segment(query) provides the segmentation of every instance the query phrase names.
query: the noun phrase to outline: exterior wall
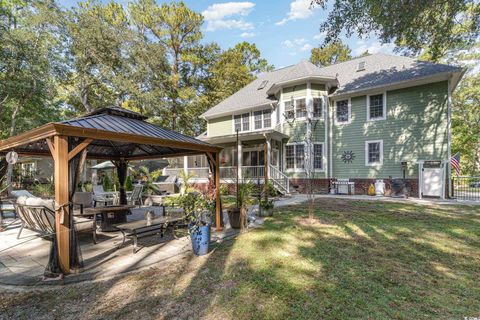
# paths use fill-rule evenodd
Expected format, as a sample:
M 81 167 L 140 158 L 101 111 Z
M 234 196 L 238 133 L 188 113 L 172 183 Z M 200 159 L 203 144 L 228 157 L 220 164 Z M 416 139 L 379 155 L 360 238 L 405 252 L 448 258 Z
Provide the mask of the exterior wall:
M 401 161 L 408 161 L 407 178 L 418 178 L 417 160 L 444 160 L 448 158 L 447 131 L 447 82 L 439 82 L 425 85 L 386 92 L 387 110 L 386 120 L 379 120 L 367 122 L 367 97 L 365 96 L 351 98 L 351 122 L 347 124 L 333 124 L 332 169 L 332 178 L 377 178 L 402 177 Z M 370 140 L 383 140 L 383 164 L 376 166 L 365 166 L 365 142 Z M 344 151 L 353 151 L 356 157 L 352 163 L 345 163 L 340 159 Z M 331 110 L 335 115 L 335 106 Z
M 212 137 L 225 135 L 232 134 L 233 132 L 233 124 L 232 115 L 227 115 L 229 116 L 225 116 L 208 120 L 207 125 L 207 132 L 209 137 Z
M 306 97 L 307 91 L 307 84 L 302 84 L 296 86 L 283 88 L 283 91 L 281 97 L 282 100 L 286 100 L 294 98 L 299 98 Z

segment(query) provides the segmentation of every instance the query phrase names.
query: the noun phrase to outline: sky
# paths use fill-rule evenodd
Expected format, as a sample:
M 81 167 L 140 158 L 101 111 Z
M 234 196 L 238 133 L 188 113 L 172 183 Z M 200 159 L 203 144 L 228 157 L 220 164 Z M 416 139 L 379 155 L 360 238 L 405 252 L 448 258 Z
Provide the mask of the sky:
M 297 63 L 301 60 L 310 58 L 310 49 L 318 45 L 323 41 L 323 36 L 319 31 L 319 26 L 328 17 L 328 11 L 319 7 L 312 10 L 310 6 L 310 0 L 279 0 L 269 1 L 265 0 L 235 1 L 185 0 L 186 5 L 192 10 L 202 13 L 204 17 L 204 24 L 202 28 L 204 36 L 203 42 L 216 42 L 224 49 L 232 47 L 237 43 L 243 41 L 254 42 L 268 62 L 278 68 Z M 360 39 L 355 36 L 348 38 L 342 38 L 352 50 L 352 55 L 358 55 L 367 50 L 371 53 L 383 52 L 393 53 L 394 44 L 381 45 L 377 38 L 373 35 L 366 39 Z M 57 0 L 61 5 L 67 8 L 77 5 L 77 0 Z M 117 0 L 117 2 L 125 5 L 128 0 Z M 104 3 L 109 0 L 100 0 Z M 163 2 L 157 0 L 157 4 Z

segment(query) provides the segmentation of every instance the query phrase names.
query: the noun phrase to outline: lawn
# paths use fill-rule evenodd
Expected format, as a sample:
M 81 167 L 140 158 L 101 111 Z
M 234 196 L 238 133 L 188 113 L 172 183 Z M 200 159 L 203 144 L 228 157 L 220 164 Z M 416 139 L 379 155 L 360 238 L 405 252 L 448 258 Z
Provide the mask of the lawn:
M 276 210 L 274 217 L 268 218 L 263 226 L 217 246 L 208 256 L 188 258 L 167 268 L 152 268 L 133 275 L 123 276 L 103 282 L 73 285 L 45 291 L 3 293 L 0 299 L 0 318 L 78 319 L 171 319 L 197 318 L 216 319 L 459 319 L 480 316 L 480 207 L 425 206 L 345 200 L 324 199 L 316 201 L 315 220 L 310 220 L 304 206 L 289 207 Z

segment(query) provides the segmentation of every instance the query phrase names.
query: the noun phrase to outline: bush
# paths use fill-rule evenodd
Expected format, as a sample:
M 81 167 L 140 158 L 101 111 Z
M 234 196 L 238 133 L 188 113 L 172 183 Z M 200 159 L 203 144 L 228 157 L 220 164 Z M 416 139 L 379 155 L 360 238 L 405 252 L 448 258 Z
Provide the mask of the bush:
M 33 187 L 32 193 L 36 196 L 38 197 L 45 198 L 53 197 L 55 191 L 54 189 L 54 185 L 51 183 L 47 183 L 49 184 L 34 184 Z
M 105 175 L 103 179 L 103 181 L 102 183 L 104 191 L 112 191 L 112 182 L 111 182 L 109 177 L 107 176 L 109 175 Z
M 132 176 L 128 175 L 130 176 L 127 176 L 125 183 L 125 187 L 126 191 L 133 191 L 134 187 L 133 184 L 133 180 Z
M 230 194 L 229 190 L 228 185 L 224 184 L 221 184 L 220 187 L 220 194 L 223 195 L 228 195 Z

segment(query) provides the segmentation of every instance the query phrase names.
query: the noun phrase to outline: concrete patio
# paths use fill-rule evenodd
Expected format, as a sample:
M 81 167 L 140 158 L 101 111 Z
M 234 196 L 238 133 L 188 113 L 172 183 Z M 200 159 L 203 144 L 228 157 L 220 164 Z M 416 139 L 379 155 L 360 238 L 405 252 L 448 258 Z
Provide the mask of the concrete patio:
M 37 233 L 25 229 L 17 240 L 20 223 L 16 221 L 0 234 L 0 286 L 33 286 L 45 284 L 60 284 L 103 279 L 153 266 L 160 267 L 169 263 L 192 255 L 190 237 L 184 237 L 176 240 L 172 235 L 168 233 L 162 238 L 159 234 L 138 239 L 139 249 L 134 255 L 132 251 L 133 246 L 131 240 L 127 240 L 125 246 L 119 248 L 123 238 L 120 232 L 98 232 L 97 237 L 98 243 L 94 245 L 90 234 L 78 234 L 84 263 L 84 270 L 80 273 L 68 275 L 63 279 L 43 283 L 42 279 L 48 259 L 50 250 L 50 242 L 39 237 Z M 216 232 L 212 227 L 212 243 L 220 242 L 225 238 L 235 236 L 239 231 L 230 228 L 228 224 L 222 232 Z M 128 220 L 135 220 L 144 219 L 144 212 L 154 209 L 158 216 L 162 209 L 158 207 L 132 209 L 132 215 L 128 215 Z M 257 219 L 250 227 L 260 224 L 263 219 Z M 6 219 L 6 225 L 14 219 Z

